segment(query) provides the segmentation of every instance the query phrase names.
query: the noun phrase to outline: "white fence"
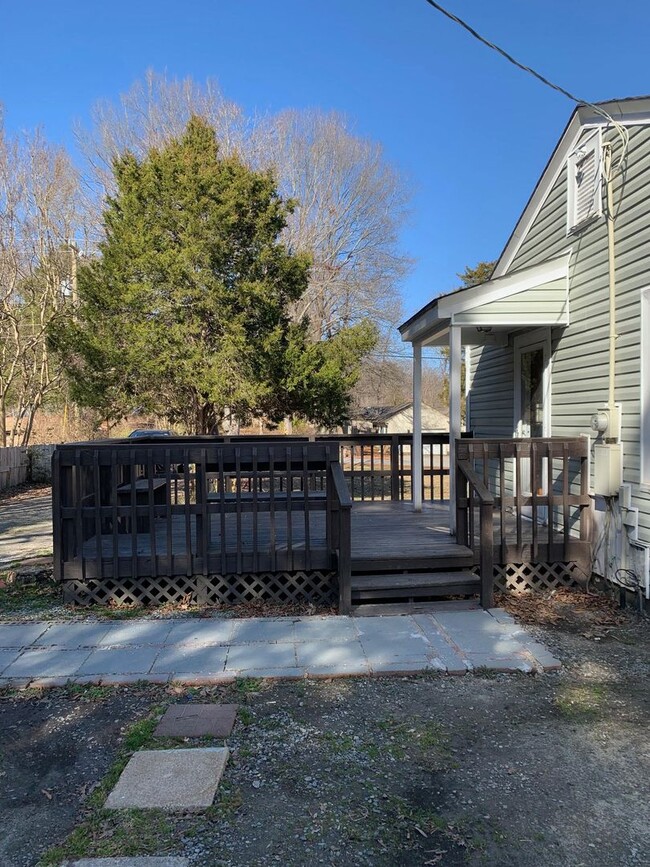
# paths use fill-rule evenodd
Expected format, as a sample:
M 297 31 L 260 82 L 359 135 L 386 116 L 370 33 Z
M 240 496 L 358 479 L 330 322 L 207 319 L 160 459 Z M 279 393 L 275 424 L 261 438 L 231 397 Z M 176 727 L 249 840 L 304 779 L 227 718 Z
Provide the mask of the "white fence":
M 0 448 L 0 491 L 23 483 L 28 480 L 29 464 L 28 452 L 26 448 L 16 447 L 10 447 L 8 448 Z

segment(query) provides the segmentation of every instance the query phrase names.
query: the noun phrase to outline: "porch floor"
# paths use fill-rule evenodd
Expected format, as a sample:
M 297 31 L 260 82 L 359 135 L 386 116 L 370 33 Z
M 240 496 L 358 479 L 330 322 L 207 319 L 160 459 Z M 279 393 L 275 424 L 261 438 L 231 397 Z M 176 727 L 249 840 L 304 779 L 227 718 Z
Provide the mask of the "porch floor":
M 353 568 L 370 563 L 382 568 L 399 568 L 399 564 L 416 562 L 424 569 L 433 562 L 463 560 L 459 565 L 466 565 L 472 553 L 469 549 L 457 544 L 448 532 L 448 502 L 426 503 L 420 513 L 414 512 L 410 501 L 355 501 L 351 513 L 351 553 Z M 110 560 L 117 554 L 118 558 L 147 557 L 152 554 L 152 542 L 157 555 L 164 555 L 170 545 L 174 555 L 186 555 L 188 536 L 183 515 L 173 516 L 170 538 L 164 520 L 156 521 L 155 532 L 123 533 L 117 536 L 117 551 L 114 550 L 114 538 L 112 533 L 100 536 L 101 559 Z M 274 535 L 276 546 L 289 546 L 287 512 L 276 512 L 272 528 L 269 513 L 258 513 L 255 528 L 250 514 L 239 515 L 239 531 L 237 525 L 238 515 L 231 513 L 224 516 L 225 551 L 230 554 L 254 552 L 257 537 L 257 551 L 271 550 L 271 536 Z M 312 555 L 318 562 L 326 552 L 325 512 L 316 512 L 309 515 L 309 546 Z M 291 516 L 291 549 L 304 549 L 306 538 L 304 512 L 294 512 Z M 210 528 L 207 534 L 208 551 L 221 551 L 222 515 L 211 514 Z M 84 543 L 83 552 L 85 560 L 93 560 L 99 555 L 96 535 Z M 202 542 L 200 529 L 197 537 L 196 523 L 191 521 L 189 539 L 192 552 L 196 553 Z

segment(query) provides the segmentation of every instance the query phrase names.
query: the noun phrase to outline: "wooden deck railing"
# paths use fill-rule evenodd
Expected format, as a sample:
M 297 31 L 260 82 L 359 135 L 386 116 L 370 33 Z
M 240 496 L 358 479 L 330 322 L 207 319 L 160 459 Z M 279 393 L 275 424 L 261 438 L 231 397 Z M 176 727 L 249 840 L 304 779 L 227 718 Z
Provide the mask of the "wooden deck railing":
M 457 540 L 460 544 L 472 546 L 475 538 L 475 511 L 478 504 L 479 518 L 479 563 L 481 583 L 481 603 L 484 608 L 492 608 L 494 604 L 494 580 L 493 549 L 494 527 L 493 516 L 494 498 L 487 486 L 474 470 L 471 461 L 460 459 L 457 463 L 456 485 L 457 489 Z
M 200 575 L 332 569 L 333 551 L 327 540 L 336 537 L 339 562 L 349 558 L 349 533 L 341 523 L 345 500 L 341 495 L 342 477 L 336 447 L 330 443 L 279 441 L 255 441 L 231 443 L 182 440 L 131 443 L 120 441 L 59 446 L 53 461 L 53 495 L 55 572 L 58 579 L 155 578 L 174 575 Z M 334 496 L 328 496 L 328 486 L 337 485 Z
M 337 441 L 340 445 L 340 462 L 353 499 L 359 501 L 396 500 L 410 500 L 412 496 L 412 434 L 354 434 L 318 436 L 317 441 Z M 449 499 L 449 433 L 422 433 L 422 492 L 424 501 L 439 502 Z
M 352 599 L 351 594 L 351 513 L 352 501 L 340 463 L 336 461 L 330 461 L 328 465 L 327 482 L 328 526 L 328 549 L 336 556 L 339 587 L 339 614 L 349 614 L 351 610 Z
M 472 547 L 478 553 L 482 582 L 492 582 L 494 556 L 500 563 L 577 562 L 587 575 L 591 568 L 591 519 L 588 465 L 588 439 L 535 438 L 507 440 L 487 439 L 465 439 L 457 441 L 456 521 L 458 542 Z M 484 584 L 483 593 L 491 592 Z

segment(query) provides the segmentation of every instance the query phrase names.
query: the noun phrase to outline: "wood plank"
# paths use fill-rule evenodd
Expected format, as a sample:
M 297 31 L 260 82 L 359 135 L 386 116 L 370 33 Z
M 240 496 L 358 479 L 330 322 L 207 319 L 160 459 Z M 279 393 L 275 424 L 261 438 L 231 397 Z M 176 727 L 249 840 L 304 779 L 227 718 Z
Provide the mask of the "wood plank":
M 353 593 L 357 591 L 395 589 L 432 588 L 444 587 L 460 584 L 478 587 L 480 583 L 479 577 L 467 570 L 421 573 L 399 573 L 356 575 L 352 576 L 352 585 Z

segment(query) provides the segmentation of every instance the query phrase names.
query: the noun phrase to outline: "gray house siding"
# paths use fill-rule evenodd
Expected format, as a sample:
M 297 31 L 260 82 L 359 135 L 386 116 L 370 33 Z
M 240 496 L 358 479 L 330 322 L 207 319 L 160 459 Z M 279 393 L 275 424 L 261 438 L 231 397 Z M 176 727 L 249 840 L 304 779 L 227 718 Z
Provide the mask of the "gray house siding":
M 572 249 L 569 277 L 570 326 L 552 329 L 551 419 L 554 436 L 575 436 L 592 433 L 589 426 L 591 414 L 607 402 L 609 313 L 607 231 L 605 219 L 601 216 L 578 233 L 567 235 L 567 175 L 565 167 L 559 174 L 516 253 L 507 273 L 534 265 Z M 617 295 L 616 400 L 623 405 L 622 434 L 624 458 L 623 481 L 632 486 L 632 505 L 639 509 L 639 538 L 650 544 L 650 490 L 640 485 L 641 292 L 650 286 L 650 126 L 629 127 L 630 139 L 626 173 L 615 178 Z M 470 369 L 471 395 L 469 425 L 479 435 L 511 435 L 514 386 L 513 348 L 497 350 L 476 348 L 471 352 Z M 615 161 L 621 148 L 616 132 L 605 132 L 602 139 L 613 141 Z
M 486 346 L 481 348 L 475 347 L 470 350 L 468 367 L 470 391 L 468 428 L 478 436 L 511 437 L 513 433 L 514 401 L 513 379 L 514 375 L 514 361 L 512 348 Z

